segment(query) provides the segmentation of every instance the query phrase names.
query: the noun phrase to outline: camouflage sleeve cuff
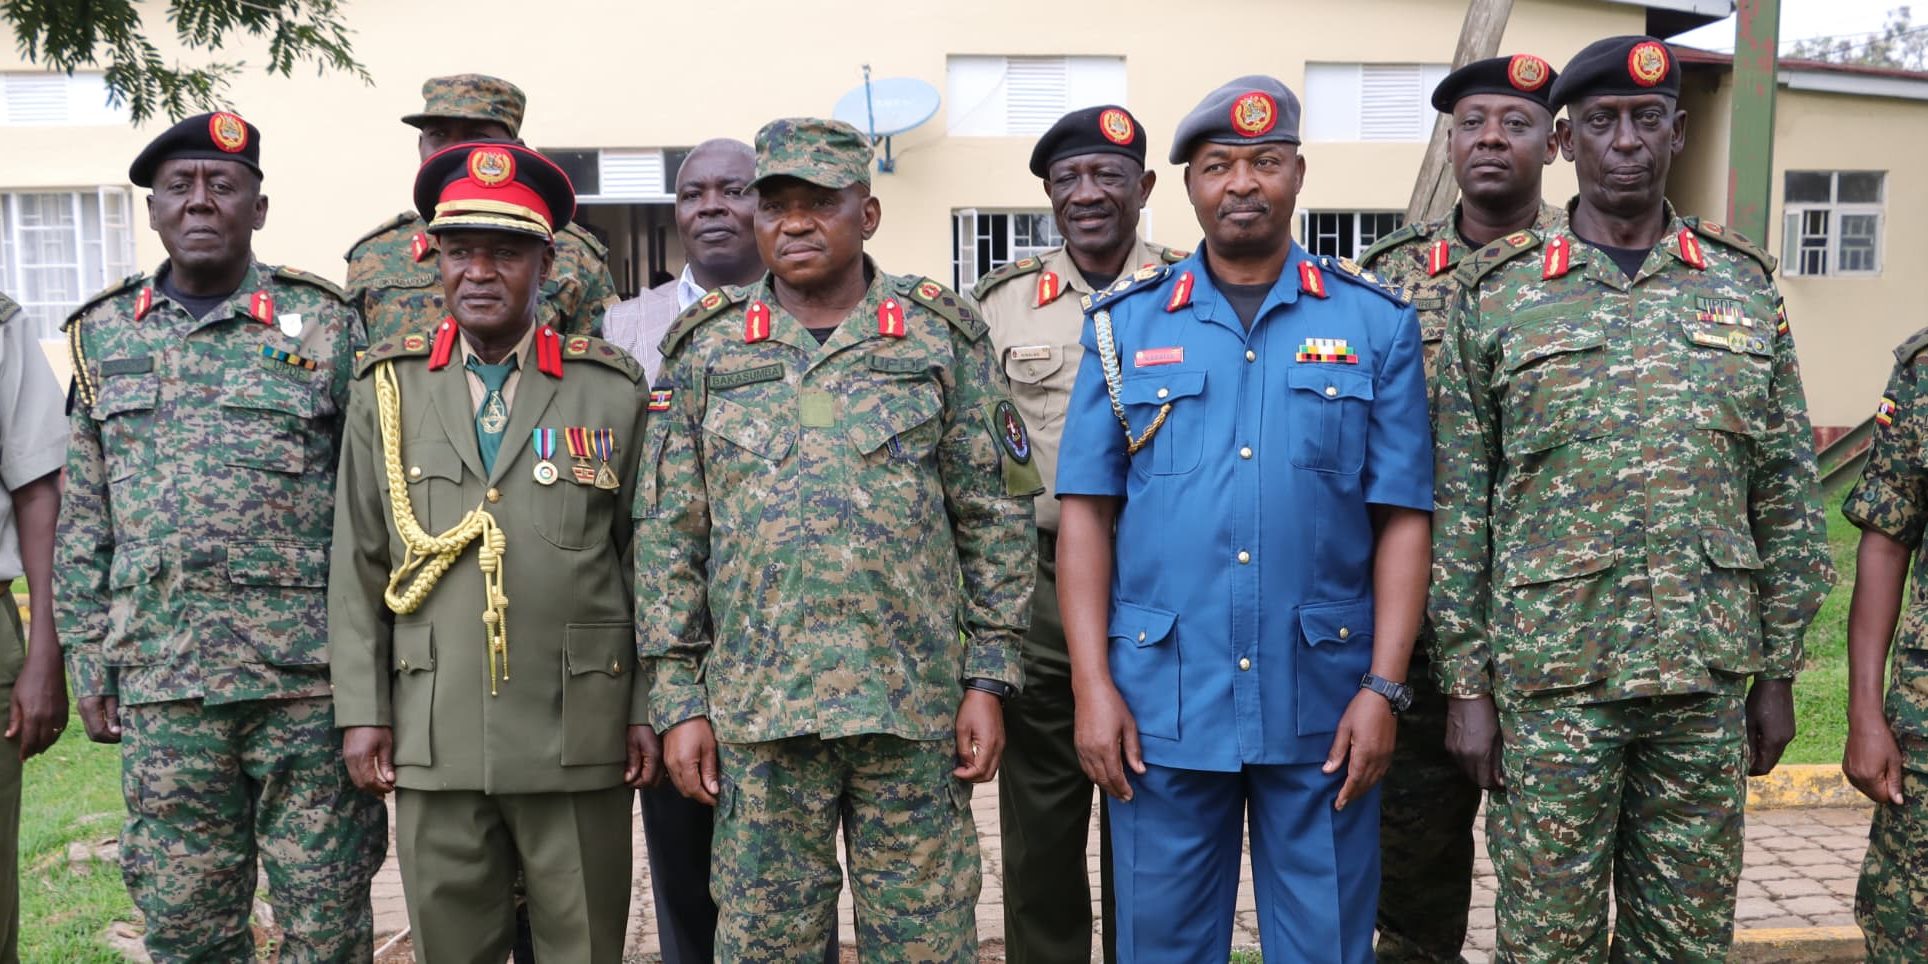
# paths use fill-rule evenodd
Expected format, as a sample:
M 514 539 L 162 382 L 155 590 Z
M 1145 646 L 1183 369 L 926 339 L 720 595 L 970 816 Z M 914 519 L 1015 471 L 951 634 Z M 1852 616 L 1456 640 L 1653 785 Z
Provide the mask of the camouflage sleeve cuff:
M 1765 656 L 1762 668 L 1756 677 L 1760 679 L 1795 679 L 1804 661 L 1804 646 L 1801 636 L 1795 635 L 1780 639 L 1775 638 L 1778 634 L 1769 632 L 1764 640 L 1764 650 Z
M 1878 478 L 1869 475 L 1862 478 L 1848 495 L 1842 509 L 1843 515 L 1858 528 L 1876 531 L 1910 547 L 1918 546 L 1923 535 L 1924 517 L 1920 507 Z
M 984 632 L 971 637 L 965 669 L 961 678 L 981 678 L 1001 681 L 1021 690 L 1024 684 L 1018 635 L 1007 632 Z
M 689 719 L 709 716 L 706 688 L 699 682 L 693 670 L 685 664 L 659 658 L 645 661 L 644 680 L 647 691 L 648 723 L 661 733 Z
M 1436 657 L 1433 664 L 1433 675 L 1440 692 L 1450 697 L 1466 697 L 1492 695 L 1493 689 L 1490 669 L 1484 661 L 1441 659 Z
M 95 697 L 118 697 L 117 681 L 112 667 L 97 660 L 77 655 L 69 651 L 66 662 L 74 696 L 78 698 Z

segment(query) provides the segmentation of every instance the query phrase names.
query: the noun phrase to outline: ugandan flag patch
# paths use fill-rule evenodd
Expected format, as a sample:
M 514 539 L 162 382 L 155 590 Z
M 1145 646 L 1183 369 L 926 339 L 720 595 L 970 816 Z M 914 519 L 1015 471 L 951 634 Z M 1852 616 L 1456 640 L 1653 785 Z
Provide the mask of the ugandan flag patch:
M 1874 417 L 1877 423 L 1884 427 L 1892 425 L 1897 406 L 1895 400 L 1889 397 L 1883 397 L 1879 403 Z
M 668 389 L 651 389 L 648 396 L 647 407 L 647 412 L 665 412 L 670 410 L 674 390 Z

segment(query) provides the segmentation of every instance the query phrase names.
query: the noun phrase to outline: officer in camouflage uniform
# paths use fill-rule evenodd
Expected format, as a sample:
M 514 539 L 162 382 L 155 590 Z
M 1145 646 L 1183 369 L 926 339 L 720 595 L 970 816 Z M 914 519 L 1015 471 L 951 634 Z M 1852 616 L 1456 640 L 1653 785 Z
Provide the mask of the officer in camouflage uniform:
M 1437 513 L 1431 613 L 1436 629 L 1435 673 L 1449 698 L 1448 748 L 1469 772 L 1488 772 L 1497 741 L 1502 792 L 1486 826 L 1499 886 L 1497 956 L 1503 961 L 1723 961 L 1731 942 L 1735 892 L 1741 865 L 1744 775 L 1769 772 L 1793 733 L 1791 681 L 1802 662 L 1802 634 L 1834 577 L 1824 535 L 1809 424 L 1794 351 L 1766 254 L 1718 225 L 1676 214 L 1662 193 L 1671 159 L 1685 144 L 1678 66 L 1664 43 L 1639 36 L 1603 39 L 1577 54 L 1552 88 L 1562 154 L 1575 162 L 1581 191 L 1568 210 L 1571 227 L 1512 233 L 1463 262 L 1438 369 Z M 1618 912 L 1609 942 L 1607 898 L 1610 880 Z
M 1856 918 L 1865 936 L 1868 961 L 1885 964 L 1919 961 L 1928 948 L 1928 566 L 1915 559 L 1911 603 L 1904 608 L 1903 587 L 1909 580 L 1911 558 L 1922 552 L 1924 527 L 1928 522 L 1928 370 L 1928 329 L 1915 334 L 1896 350 L 1897 365 L 1876 413 L 1876 435 L 1871 459 L 1843 507 L 1846 517 L 1862 530 L 1849 628 L 1849 734 L 1844 760 L 1844 772 L 1877 806 L 1856 899 Z M 1892 681 L 1883 706 L 1882 673 L 1892 656 Z M 1902 632 L 1892 653 L 1898 621 Z
M 392 340 L 408 332 L 427 331 L 447 316 L 436 261 L 436 240 L 418 213 L 409 209 L 365 234 L 347 253 L 347 285 L 362 310 L 371 344 Z M 424 109 L 401 120 L 419 129 L 418 146 L 422 161 L 453 144 L 486 139 L 518 139 L 526 102 L 524 92 L 507 81 L 475 73 L 427 79 L 422 86 Z M 544 285 L 540 322 L 551 325 L 564 335 L 599 333 L 603 312 L 618 300 L 604 245 L 574 221 L 557 234 L 554 270 Z
M 329 700 L 325 600 L 336 456 L 360 321 L 339 290 L 312 275 L 255 262 L 250 239 L 265 219 L 257 129 L 231 113 L 192 116 L 159 135 L 132 163 L 131 181 L 152 189 L 147 210 L 170 258 L 151 276 L 133 276 L 84 304 L 66 323 L 74 376 L 70 443 L 57 543 L 58 622 L 83 720 L 95 741 L 123 743 L 123 789 L 129 816 L 120 841 L 124 879 L 146 922 L 146 949 L 156 961 L 252 961 L 249 918 L 260 855 L 283 934 L 282 960 L 366 961 L 373 939 L 369 884 L 386 850 L 385 813 L 379 801 L 353 789 L 340 757 Z
M 1558 156 L 1548 94 L 1557 75 L 1543 59 L 1527 53 L 1474 61 L 1443 78 L 1432 94 L 1432 107 L 1451 118 L 1448 152 L 1462 199 L 1445 218 L 1410 224 L 1378 241 L 1361 256 L 1362 266 L 1403 290 L 1418 312 L 1427 380 L 1430 385 L 1454 287 L 1455 269 L 1469 254 L 1513 231 L 1554 229 L 1565 224 L 1565 212 L 1542 201 L 1541 174 Z M 1382 854 L 1376 954 L 1379 962 L 1458 962 L 1466 934 L 1474 862 L 1473 825 L 1480 806 L 1483 776 L 1463 774 L 1446 750 L 1446 698 L 1431 681 L 1430 627 L 1423 627 L 1407 678 L 1414 692 L 1414 704 L 1398 718 L 1399 734 L 1392 763 L 1382 784 L 1380 842 Z
M 1039 537 L 1039 566 L 1029 628 L 1023 642 L 1024 691 L 1006 706 L 1009 744 L 999 783 L 1006 952 L 1013 963 L 1091 960 L 1090 896 L 1085 860 L 1093 787 L 1077 763 L 1069 658 L 1056 598 L 1057 500 L 1051 494 L 1068 399 L 1081 361 L 1082 298 L 1105 288 L 1127 271 L 1180 261 L 1187 255 L 1137 238 L 1140 213 L 1156 180 L 1144 167 L 1147 139 L 1136 118 L 1122 107 L 1107 105 L 1067 113 L 1040 138 L 1030 158 L 1030 172 L 1042 181 L 1065 245 L 1007 264 L 981 279 L 973 292 L 1010 385 L 1013 402 L 1032 430 L 1032 448 L 1047 490 L 1035 503 Z M 1101 901 L 1107 960 L 1114 958 L 1109 843 L 1101 829 Z M 1108 825 L 1108 808 L 1101 795 L 1101 825 Z
M 835 849 L 839 824 L 847 842 L 860 957 L 928 961 L 975 961 L 979 857 L 969 803 L 971 784 L 994 776 L 1003 742 L 1000 704 L 1020 682 L 1018 640 L 1025 627 L 1037 547 L 1030 502 L 1041 486 L 1022 418 L 1006 398 L 983 322 L 954 294 L 931 280 L 885 274 L 862 253 L 882 214 L 869 192 L 869 142 L 843 122 L 792 118 L 769 123 L 757 134 L 758 250 L 773 272 L 755 285 L 709 292 L 666 335 L 636 500 L 637 631 L 670 776 L 687 796 L 717 805 L 712 871 L 719 961 L 814 960 L 822 951 L 842 880 Z

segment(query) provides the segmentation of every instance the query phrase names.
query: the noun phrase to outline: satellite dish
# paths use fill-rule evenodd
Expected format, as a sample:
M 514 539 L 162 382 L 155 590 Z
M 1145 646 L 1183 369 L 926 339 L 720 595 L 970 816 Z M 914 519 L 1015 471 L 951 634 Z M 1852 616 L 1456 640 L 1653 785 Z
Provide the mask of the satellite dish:
M 874 145 L 881 140 L 885 150 L 878 162 L 878 171 L 888 174 L 894 170 L 894 159 L 891 155 L 891 137 L 918 127 L 933 117 L 941 102 L 940 94 L 930 83 L 914 78 L 888 78 L 872 81 L 868 65 L 863 66 L 865 82 L 842 96 L 832 111 L 832 117 L 869 134 Z

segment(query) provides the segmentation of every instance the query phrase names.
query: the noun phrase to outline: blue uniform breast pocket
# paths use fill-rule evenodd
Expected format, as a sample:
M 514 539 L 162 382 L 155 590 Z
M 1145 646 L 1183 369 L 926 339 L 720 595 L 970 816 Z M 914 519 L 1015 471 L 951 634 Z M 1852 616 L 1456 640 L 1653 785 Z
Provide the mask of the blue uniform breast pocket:
M 1179 739 L 1180 683 L 1180 660 L 1175 633 L 1176 613 L 1119 601 L 1113 604 L 1109 622 L 1109 663 L 1114 683 L 1136 720 L 1137 729 L 1144 735 L 1171 740 Z
M 1134 456 L 1133 464 L 1155 475 L 1173 475 L 1193 472 L 1200 464 L 1205 418 L 1203 393 L 1206 376 L 1205 371 L 1178 371 L 1142 373 L 1124 378 L 1118 391 L 1134 438 L 1140 437 L 1158 421 L 1160 410 L 1169 405 L 1170 409 L 1144 449 Z
M 1287 403 L 1292 435 L 1291 456 L 1293 466 L 1314 471 L 1348 474 L 1358 473 L 1363 467 L 1370 410 L 1374 394 L 1370 375 L 1351 366 L 1301 363 L 1287 371 L 1288 398 Z
M 1359 681 L 1370 670 L 1373 641 L 1373 604 L 1370 598 L 1342 602 L 1301 605 L 1299 615 L 1303 644 L 1298 654 L 1295 684 L 1296 734 L 1304 736 L 1335 732 L 1340 718 L 1359 689 Z

